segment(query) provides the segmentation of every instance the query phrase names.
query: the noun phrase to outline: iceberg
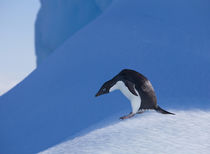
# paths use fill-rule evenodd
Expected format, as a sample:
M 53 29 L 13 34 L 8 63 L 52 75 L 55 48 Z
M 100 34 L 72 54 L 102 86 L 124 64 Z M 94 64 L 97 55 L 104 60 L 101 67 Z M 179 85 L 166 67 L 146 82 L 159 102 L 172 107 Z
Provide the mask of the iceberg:
M 35 27 L 35 44 L 37 61 L 37 65 L 41 64 L 42 61 L 56 49 L 64 43 L 68 38 L 72 36 L 83 27 L 98 16 L 110 5 L 113 0 L 41 0 L 41 7 L 38 13 L 36 22 Z
M 130 103 L 124 98 L 120 92 L 114 92 L 108 95 L 95 98 L 95 94 L 103 83 L 114 76 L 121 70 L 125 68 L 134 69 L 148 77 L 152 83 L 156 92 L 159 105 L 165 109 L 176 110 L 189 110 L 194 109 L 209 110 L 210 106 L 209 100 L 210 82 L 210 56 L 209 52 L 210 46 L 209 40 L 210 28 L 210 17 L 208 5 L 208 1 L 201 1 L 182 0 L 172 1 L 162 0 L 158 1 L 154 0 L 131 0 L 121 0 L 113 2 L 107 10 L 93 21 L 81 29 L 63 43 L 32 73 L 27 78 L 6 94 L 0 97 L 0 153 L 7 154 L 20 154 L 37 153 L 62 142 L 85 129 L 90 127 L 111 117 L 115 120 L 119 118 L 119 113 L 130 112 Z M 42 39 L 48 41 L 44 36 Z

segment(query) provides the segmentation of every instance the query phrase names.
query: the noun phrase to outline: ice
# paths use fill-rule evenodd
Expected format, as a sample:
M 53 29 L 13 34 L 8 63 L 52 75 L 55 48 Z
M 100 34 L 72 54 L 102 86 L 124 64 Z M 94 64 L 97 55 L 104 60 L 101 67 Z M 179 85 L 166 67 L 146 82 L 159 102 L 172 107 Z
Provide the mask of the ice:
M 102 13 L 109 6 L 113 0 L 41 0 L 41 7 L 38 14 L 36 22 L 35 33 L 35 37 L 36 41 L 35 42 L 37 62 L 38 65 L 48 56 L 56 49 L 64 43 L 68 38 L 72 36 L 79 30 Z
M 36 153 L 58 144 L 84 130 L 111 117 L 118 120 L 119 116 L 115 115 L 123 111 L 124 115 L 131 111 L 130 104 L 124 96 L 118 91 L 96 98 L 94 96 L 103 83 L 111 78 L 125 68 L 133 69 L 145 75 L 151 82 L 156 92 L 159 106 L 168 111 L 175 110 L 191 110 L 195 109 L 206 110 L 210 109 L 209 95 L 210 87 L 210 56 L 209 52 L 210 16 L 208 5 L 208 0 L 200 1 L 184 0 L 172 1 L 162 0 L 158 1 L 154 0 L 131 0 L 120 0 L 114 2 L 101 16 L 81 29 L 73 36 L 69 38 L 58 48 L 30 75 L 22 82 L 6 94 L 0 97 L 0 153 L 7 154 L 20 154 Z M 203 132 L 203 127 L 196 127 L 195 123 L 191 126 L 198 131 Z M 177 133 L 176 127 L 171 128 L 174 124 L 169 125 L 171 133 Z M 56 39 L 56 35 L 49 33 L 46 28 L 46 34 Z M 207 118 L 204 123 L 199 121 L 199 125 L 207 125 Z M 205 138 L 198 140 L 202 143 L 209 140 Z M 179 129 L 179 133 L 185 134 L 185 130 Z M 158 124 L 154 132 L 160 129 Z M 156 115 L 163 118 L 161 114 L 153 114 Z M 156 146 L 157 150 L 161 149 L 161 147 Z M 131 122 L 137 120 L 132 118 Z M 178 114 L 176 117 L 181 120 Z M 43 40 L 48 40 L 44 36 Z M 206 114 L 200 113 L 202 115 L 207 116 Z M 198 137 L 203 137 L 198 134 Z

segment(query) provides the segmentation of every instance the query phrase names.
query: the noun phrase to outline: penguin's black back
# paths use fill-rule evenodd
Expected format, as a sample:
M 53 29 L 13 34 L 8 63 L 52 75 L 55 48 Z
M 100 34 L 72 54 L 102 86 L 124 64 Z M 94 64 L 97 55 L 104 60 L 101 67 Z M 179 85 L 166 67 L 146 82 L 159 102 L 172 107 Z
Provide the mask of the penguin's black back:
M 157 101 L 156 97 L 155 92 L 150 82 L 146 77 L 139 73 L 133 70 L 125 69 L 124 69 L 114 78 L 117 80 L 127 80 L 135 84 L 135 88 L 138 92 L 140 94 L 141 100 L 141 104 L 140 109 L 156 109 L 157 107 Z

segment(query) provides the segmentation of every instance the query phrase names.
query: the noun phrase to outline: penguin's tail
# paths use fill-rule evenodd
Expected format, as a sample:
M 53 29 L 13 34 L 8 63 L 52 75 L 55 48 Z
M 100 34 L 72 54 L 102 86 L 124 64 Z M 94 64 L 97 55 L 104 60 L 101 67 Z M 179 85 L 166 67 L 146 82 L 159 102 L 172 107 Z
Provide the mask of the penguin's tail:
M 167 111 L 163 109 L 158 106 L 154 109 L 158 112 L 164 114 L 170 114 L 175 115 L 175 114 Z

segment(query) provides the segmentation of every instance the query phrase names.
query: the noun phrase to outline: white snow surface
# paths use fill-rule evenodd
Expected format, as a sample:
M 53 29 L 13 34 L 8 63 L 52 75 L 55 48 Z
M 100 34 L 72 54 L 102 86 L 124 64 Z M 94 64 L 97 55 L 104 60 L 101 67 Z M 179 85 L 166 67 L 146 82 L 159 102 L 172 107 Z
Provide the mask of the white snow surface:
M 210 117 L 210 112 L 204 111 L 200 111 L 197 110 L 193 111 L 172 111 L 176 113 L 176 116 L 169 115 L 165 115 L 154 112 L 150 112 L 142 114 L 128 120 L 120 121 L 116 122 L 105 127 L 96 129 L 83 136 L 80 136 L 62 143 L 47 150 L 40 153 L 41 154 L 81 154 L 79 153 L 88 154 L 140 154 L 138 153 L 147 154 L 161 154 L 166 153 L 175 154 L 205 154 L 209 153 L 210 147 L 210 125 L 209 121 Z

